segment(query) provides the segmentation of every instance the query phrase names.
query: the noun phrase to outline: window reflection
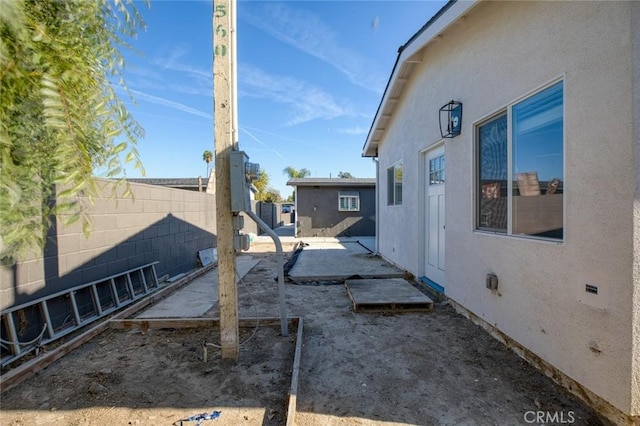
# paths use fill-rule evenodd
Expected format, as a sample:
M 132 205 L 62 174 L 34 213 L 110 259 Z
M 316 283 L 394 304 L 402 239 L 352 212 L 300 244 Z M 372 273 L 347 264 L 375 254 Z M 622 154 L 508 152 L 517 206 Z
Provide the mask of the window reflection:
M 478 228 L 500 232 L 507 231 L 507 151 L 507 114 L 502 115 L 481 126 L 478 132 L 479 184 L 479 189 Z
M 512 233 L 517 234 L 533 235 L 559 239 L 563 238 L 563 92 L 562 83 L 558 83 L 515 105 L 512 110 L 513 122 L 513 224 Z
M 563 167 L 563 83 L 559 82 L 543 90 L 511 107 L 511 122 L 506 112 L 480 125 L 477 131 L 477 198 L 478 202 L 476 223 L 478 229 L 505 233 L 509 230 L 508 204 L 511 200 L 512 213 L 510 226 L 511 234 L 527 235 L 555 239 L 563 239 L 564 232 L 563 215 L 564 176 Z M 508 134 L 509 130 L 511 134 L 512 162 L 508 163 Z M 508 195 L 508 176 L 511 176 L 512 191 Z

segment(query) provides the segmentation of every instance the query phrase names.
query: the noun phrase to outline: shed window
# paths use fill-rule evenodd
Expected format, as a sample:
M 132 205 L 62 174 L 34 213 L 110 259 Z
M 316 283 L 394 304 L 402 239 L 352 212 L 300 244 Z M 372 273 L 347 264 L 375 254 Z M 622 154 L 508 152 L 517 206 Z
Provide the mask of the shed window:
M 509 106 L 503 113 L 479 125 L 476 134 L 477 166 L 477 229 L 513 235 L 520 235 L 562 240 L 564 235 L 563 210 L 564 177 L 563 168 L 564 137 L 563 132 L 563 83 L 559 82 L 519 102 Z
M 402 162 L 399 162 L 392 166 L 387 169 L 387 173 L 388 205 L 402 205 L 402 191 L 403 169 Z
M 355 191 L 339 191 L 339 200 L 338 211 L 360 211 L 360 205 L 359 192 Z

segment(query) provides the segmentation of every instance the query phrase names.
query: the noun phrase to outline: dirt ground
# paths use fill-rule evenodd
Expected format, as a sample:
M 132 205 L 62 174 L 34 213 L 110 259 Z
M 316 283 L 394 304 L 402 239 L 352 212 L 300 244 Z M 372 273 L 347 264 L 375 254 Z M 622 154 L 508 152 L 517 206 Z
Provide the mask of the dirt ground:
M 558 424 L 594 425 L 607 424 L 577 400 L 445 303 L 438 303 L 431 313 L 354 313 L 344 285 L 340 283 L 315 283 L 302 285 L 289 283 L 286 287 L 289 314 L 304 317 L 304 330 L 297 402 L 296 424 L 305 426 L 406 425 L 515 425 L 538 424 L 537 412 L 550 413 Z M 221 361 L 219 352 L 211 346 L 207 363 L 203 362 L 203 343 L 219 341 L 218 329 L 128 331 L 108 330 L 1 396 L 0 425 L 172 425 L 200 413 L 222 412 L 217 420 L 206 420 L 201 425 L 280 425 L 286 422 L 287 397 L 295 347 L 295 331 L 292 327 L 288 337 L 281 336 L 279 325 L 241 329 L 240 362 Z M 262 260 L 244 278 L 238 287 L 240 317 L 279 317 L 275 258 L 270 245 L 253 248 L 249 254 Z M 217 306 L 205 315 L 217 318 Z M 198 423 L 183 421 L 184 426 Z

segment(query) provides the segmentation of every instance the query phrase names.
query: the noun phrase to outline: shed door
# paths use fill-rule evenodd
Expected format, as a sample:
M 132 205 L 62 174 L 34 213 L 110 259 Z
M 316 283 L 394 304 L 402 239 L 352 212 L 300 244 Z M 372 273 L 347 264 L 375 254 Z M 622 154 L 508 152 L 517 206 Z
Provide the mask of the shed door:
M 426 222 L 425 227 L 426 234 L 424 239 L 425 243 L 425 257 L 424 261 L 426 277 L 444 288 L 445 266 L 445 158 L 444 145 L 428 152 L 425 158 L 425 180 L 424 184 L 425 192 L 425 205 L 424 209 Z

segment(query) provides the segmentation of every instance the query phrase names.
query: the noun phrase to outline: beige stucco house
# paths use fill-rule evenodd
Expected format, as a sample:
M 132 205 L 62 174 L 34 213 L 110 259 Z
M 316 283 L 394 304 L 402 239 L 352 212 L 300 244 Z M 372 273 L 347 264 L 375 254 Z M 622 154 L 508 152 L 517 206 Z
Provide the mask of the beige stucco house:
M 383 257 L 420 278 L 429 288 L 444 294 L 458 308 L 604 414 L 620 423 L 640 421 L 640 2 L 517 2 L 451 1 L 401 48 L 362 152 L 364 156 L 377 158 L 377 248 Z

